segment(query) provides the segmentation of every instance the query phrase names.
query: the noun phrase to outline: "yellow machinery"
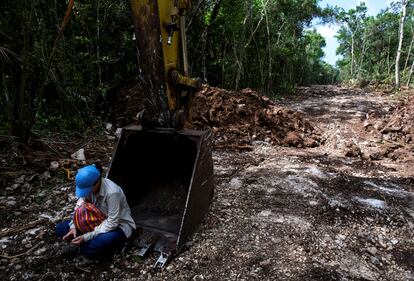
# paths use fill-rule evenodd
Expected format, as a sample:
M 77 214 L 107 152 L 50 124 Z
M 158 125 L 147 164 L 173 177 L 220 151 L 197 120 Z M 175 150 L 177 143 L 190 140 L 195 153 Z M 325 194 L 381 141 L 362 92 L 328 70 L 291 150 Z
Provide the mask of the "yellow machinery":
M 175 127 L 179 129 L 191 126 L 191 92 L 201 87 L 201 80 L 189 78 L 189 71 L 187 53 L 187 47 L 185 31 L 185 14 L 189 8 L 189 0 L 131 0 L 138 55 L 138 64 L 146 88 L 148 101 L 143 118 L 144 124 L 150 126 Z
M 160 254 L 155 266 L 164 266 L 183 246 L 188 238 L 197 228 L 208 211 L 213 195 L 213 164 L 211 150 L 212 131 L 191 130 L 191 105 L 193 92 L 201 86 L 201 80 L 189 78 L 189 74 L 185 34 L 185 15 L 189 8 L 189 0 L 131 0 L 132 14 L 134 23 L 139 71 L 139 77 L 142 82 L 145 93 L 145 108 L 142 118 L 142 126 L 131 126 L 124 128 L 116 149 L 108 177 L 121 186 L 125 192 L 137 229 L 133 243 L 140 248 L 139 255 L 143 257 L 154 251 Z

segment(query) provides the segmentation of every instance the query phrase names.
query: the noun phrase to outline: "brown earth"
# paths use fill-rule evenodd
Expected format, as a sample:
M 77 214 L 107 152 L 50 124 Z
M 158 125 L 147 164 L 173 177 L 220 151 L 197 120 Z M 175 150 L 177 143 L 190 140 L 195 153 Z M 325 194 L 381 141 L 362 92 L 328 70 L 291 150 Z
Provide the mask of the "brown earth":
M 213 154 L 216 188 L 211 210 L 199 230 L 187 244 L 186 248 L 163 270 L 153 268 L 157 256 L 152 255 L 143 261 L 136 257 L 137 249 L 133 247 L 115 257 L 113 262 L 82 266 L 79 259 L 62 259 L 55 255 L 62 245 L 52 233 L 55 223 L 68 216 L 74 204 L 73 185 L 67 173 L 82 165 L 82 161 L 69 161 L 71 153 L 84 147 L 87 164 L 100 159 L 104 164 L 110 164 L 115 128 L 107 128 L 104 136 L 86 135 L 81 139 L 43 139 L 34 147 L 19 147 L 14 140 L 6 139 L 1 141 L 0 165 L 0 279 L 5 280 L 282 280 L 414 280 L 414 174 L 411 144 L 403 141 L 404 137 L 388 141 L 380 131 L 370 129 L 366 121 L 391 120 L 390 108 L 401 108 L 391 112 L 405 112 L 396 96 L 350 88 L 330 86 L 315 86 L 300 89 L 299 95 L 278 102 L 286 111 L 299 112 L 309 124 L 320 129 L 323 141 L 320 146 L 301 148 L 271 145 L 272 140 L 256 140 L 246 137 L 251 150 L 216 149 Z M 374 157 L 386 145 L 407 150 L 399 157 Z M 254 98 L 248 94 L 246 100 L 238 104 L 248 103 Z M 57 161 L 59 166 L 51 167 L 51 161 Z M 236 116 L 232 113 L 225 112 L 223 116 Z M 227 111 L 231 106 L 223 102 Z M 214 116 L 221 113 L 216 109 Z
M 215 146 L 221 148 L 250 149 L 251 141 L 266 141 L 272 144 L 297 147 L 314 147 L 320 145 L 320 131 L 304 119 L 302 115 L 292 110 L 278 105 L 273 101 L 250 89 L 246 89 L 236 92 L 213 87 L 204 86 L 202 90 L 195 94 L 193 114 L 194 127 L 200 129 L 209 127 L 213 129 Z M 136 81 L 129 81 L 126 85 L 110 90 L 104 103 L 100 104 L 100 110 L 104 112 L 105 117 L 119 127 L 139 122 L 136 117 L 137 113 L 144 109 L 144 97 L 142 89 Z
M 195 95 L 193 115 L 194 126 L 201 129 L 207 127 L 213 128 L 215 135 L 215 144 L 220 147 L 239 147 L 243 145 L 251 145 L 251 142 L 255 140 L 265 141 L 277 145 L 281 145 L 297 147 L 314 147 L 319 145 L 320 141 L 319 132 L 307 121 L 303 119 L 302 115 L 292 110 L 279 106 L 268 98 L 259 94 L 251 89 L 244 89 L 239 92 L 232 91 L 228 91 L 218 88 L 210 87 L 206 87 Z
M 389 111 L 383 119 L 382 117 L 380 121 L 372 126 L 379 128 L 377 129 L 384 135 L 393 134 L 386 138 L 395 141 L 401 141 L 405 143 L 414 143 L 414 96 L 408 97 L 402 102 L 396 106 L 389 109 Z

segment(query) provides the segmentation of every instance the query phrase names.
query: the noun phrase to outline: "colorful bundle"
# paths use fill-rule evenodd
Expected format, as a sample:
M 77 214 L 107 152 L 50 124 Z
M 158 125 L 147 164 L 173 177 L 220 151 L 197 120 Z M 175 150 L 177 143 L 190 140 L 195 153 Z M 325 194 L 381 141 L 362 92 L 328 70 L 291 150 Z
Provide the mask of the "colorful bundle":
M 97 207 L 90 203 L 85 203 L 80 206 L 80 207 L 76 209 L 74 216 L 74 221 L 76 228 L 82 231 L 83 233 L 87 233 L 93 231 L 95 227 L 101 224 L 106 218 L 105 214 L 97 208 Z

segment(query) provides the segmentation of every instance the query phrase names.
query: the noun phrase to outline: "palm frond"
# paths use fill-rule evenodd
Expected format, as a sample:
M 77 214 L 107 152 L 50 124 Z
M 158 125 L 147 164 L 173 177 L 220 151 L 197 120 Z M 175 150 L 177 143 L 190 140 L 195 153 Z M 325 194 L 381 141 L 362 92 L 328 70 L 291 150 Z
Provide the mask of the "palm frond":
M 22 62 L 19 56 L 14 52 L 8 48 L 6 47 L 0 47 L 0 65 L 5 66 L 10 66 L 12 67 L 21 66 Z

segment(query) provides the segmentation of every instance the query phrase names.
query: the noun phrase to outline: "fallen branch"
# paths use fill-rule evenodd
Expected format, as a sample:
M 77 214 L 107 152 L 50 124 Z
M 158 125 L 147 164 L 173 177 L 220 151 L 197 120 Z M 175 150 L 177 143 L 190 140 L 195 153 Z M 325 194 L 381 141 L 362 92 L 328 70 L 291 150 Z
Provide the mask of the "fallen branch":
M 91 271 L 85 268 L 75 265 L 75 268 L 86 273 L 91 273 Z
M 7 255 L 0 255 L 0 258 L 13 259 L 23 256 L 30 254 L 33 250 L 37 248 L 43 241 L 40 242 L 36 244 L 36 245 L 29 249 L 25 252 L 15 255 L 11 256 Z
M 0 237 L 8 236 L 14 234 L 18 233 L 25 230 L 30 229 L 36 226 L 45 222 L 47 220 L 43 219 L 40 219 L 40 220 L 33 222 L 27 224 L 23 226 L 17 228 L 11 229 L 4 231 L 0 232 Z

